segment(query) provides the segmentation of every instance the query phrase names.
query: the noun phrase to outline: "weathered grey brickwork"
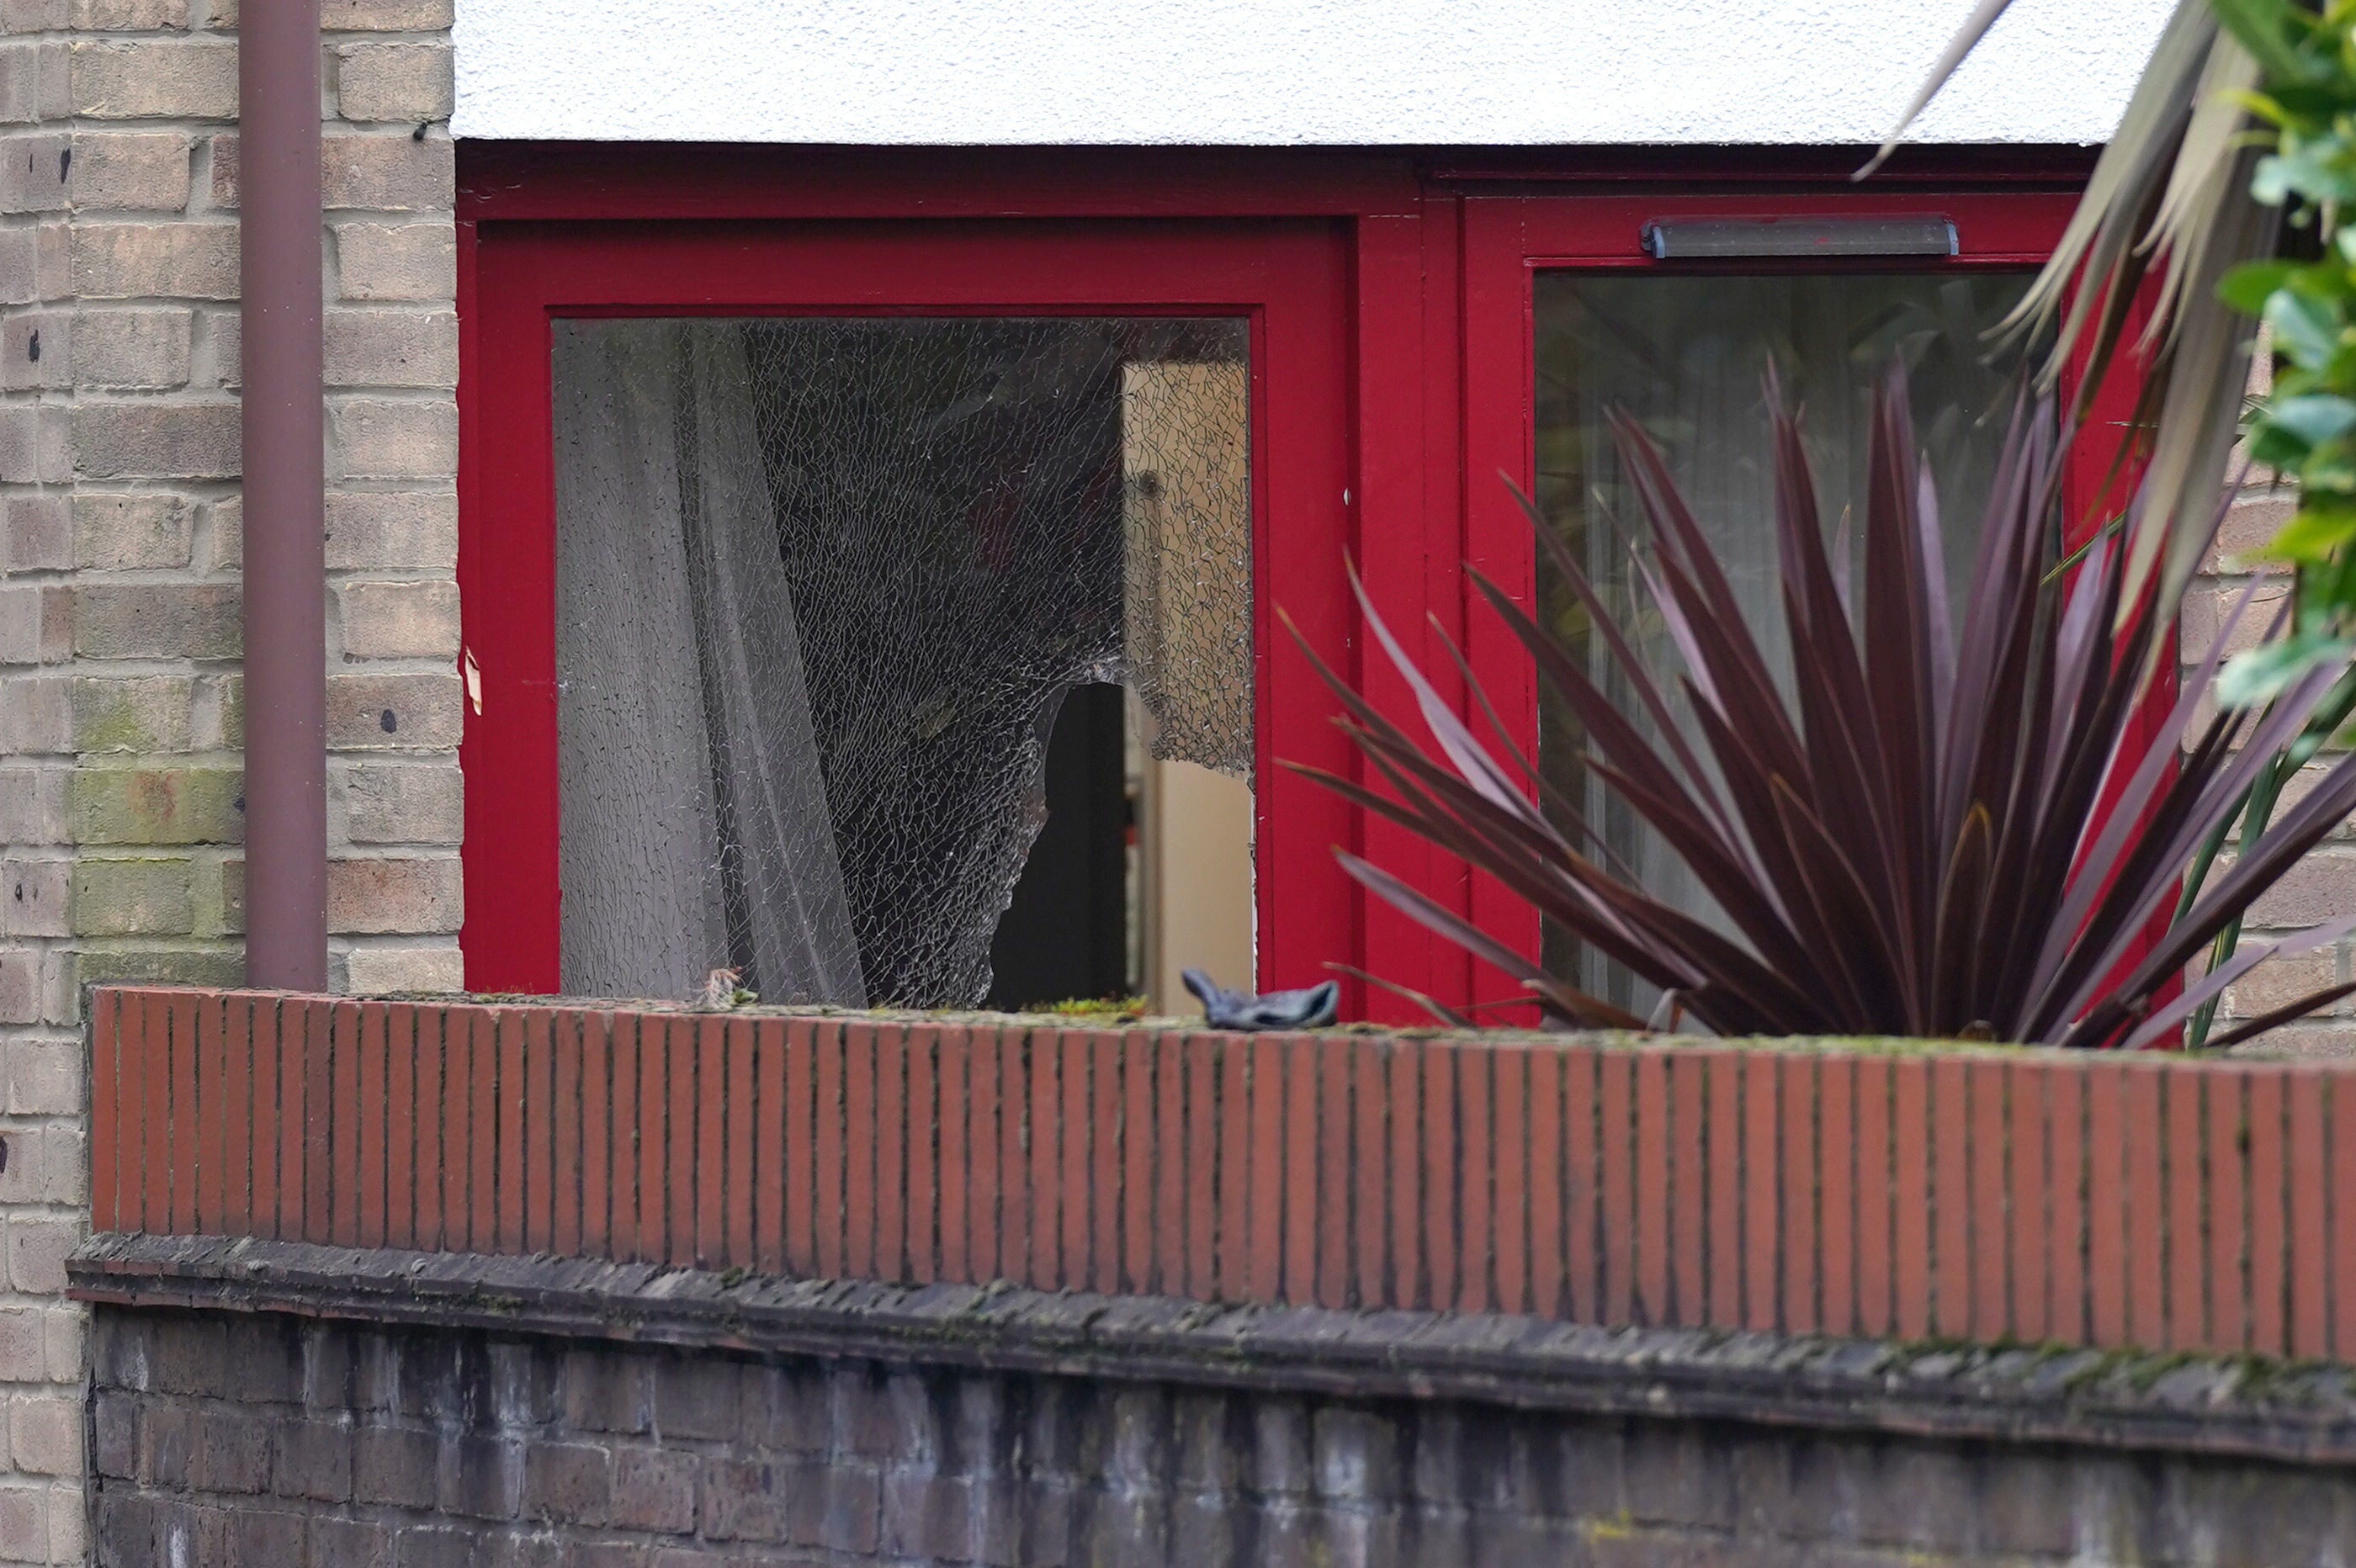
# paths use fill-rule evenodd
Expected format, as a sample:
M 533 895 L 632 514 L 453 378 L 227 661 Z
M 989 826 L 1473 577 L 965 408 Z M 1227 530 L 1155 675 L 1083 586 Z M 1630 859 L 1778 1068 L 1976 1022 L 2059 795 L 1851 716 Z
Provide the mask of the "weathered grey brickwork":
M 603 1568 L 697 1568 L 705 1564 L 1181 1564 L 1188 1568 L 1435 1564 L 1929 1568 L 1951 1564 L 2297 1564 L 2333 1563 L 2356 1532 L 2356 1480 L 2344 1471 L 2222 1459 L 1680 1421 L 1524 1412 L 1451 1401 L 1386 1401 L 617 1345 L 451 1329 L 387 1329 L 271 1315 L 107 1308 L 94 1321 L 94 1561 L 110 1568 L 255 1564 L 562 1564 Z
M 59 1296 L 85 1196 L 79 997 L 88 981 L 123 976 L 234 982 L 241 974 L 236 0 L 0 0 L 0 1562 L 82 1561 L 81 1445 L 70 1437 L 82 1364 L 81 1313 Z M 457 985 L 455 376 L 449 0 L 326 0 L 329 464 L 337 982 L 369 987 L 446 988 Z

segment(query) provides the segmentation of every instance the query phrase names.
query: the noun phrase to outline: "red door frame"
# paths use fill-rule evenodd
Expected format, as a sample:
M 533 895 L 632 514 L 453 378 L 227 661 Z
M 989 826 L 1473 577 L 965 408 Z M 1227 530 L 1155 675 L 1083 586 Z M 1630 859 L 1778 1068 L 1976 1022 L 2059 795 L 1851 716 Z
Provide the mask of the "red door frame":
M 1282 376 L 1256 380 L 1255 484 L 1268 472 L 1275 417 L 1306 432 L 1321 399 L 1342 429 L 1299 485 L 1314 527 L 1276 531 L 1259 573 L 1260 985 L 1305 985 L 1338 958 L 1456 1002 L 1495 993 L 1464 955 L 1362 894 L 1333 869 L 1328 846 L 1353 848 L 1536 953 L 1536 924 L 1473 884 L 1462 864 L 1269 766 L 1279 758 L 1356 767 L 1325 720 L 1334 709 L 1267 615 L 1282 605 L 1329 661 L 1388 712 L 1412 714 L 1407 693 L 1380 660 L 1364 661 L 1357 617 L 1340 591 L 1339 552 L 1352 553 L 1378 609 L 1437 677 L 1448 666 L 1426 627 L 1462 639 L 1501 692 L 1529 688 L 1527 669 L 1505 670 L 1485 616 L 1470 616 L 1460 562 L 1470 556 L 1513 580 L 1519 522 L 1498 512 L 1500 468 L 1527 479 L 1528 272 L 1537 261 L 1638 265 L 1637 225 L 1670 212 L 1944 211 L 1957 218 L 1969 265 L 2040 261 L 2090 161 L 2080 152 L 1921 154 L 1861 196 L 1841 152 L 1690 155 L 1157 150 L 769 149 L 465 144 L 459 153 L 461 603 L 488 720 L 469 703 L 465 739 L 468 984 L 478 989 L 554 990 L 556 910 L 552 655 L 552 468 L 548 454 L 550 314 L 659 314 L 900 308 L 1163 311 L 1265 310 L 1289 269 L 1294 307 L 1319 288 L 1338 304 L 1322 369 L 1288 392 Z M 862 252 L 874 264 L 849 275 L 806 248 L 793 272 L 747 266 L 794 235 Z M 943 258 L 995 232 L 1028 260 L 994 278 L 963 278 Z M 1314 228 L 1316 260 L 1257 268 L 1236 250 Z M 1229 253 L 1173 267 L 1109 239 L 1120 229 L 1183 250 L 1224 236 Z M 1388 998 L 1345 986 L 1344 1016 L 1413 1017 Z M 926 250 L 921 263 L 872 246 L 886 228 Z

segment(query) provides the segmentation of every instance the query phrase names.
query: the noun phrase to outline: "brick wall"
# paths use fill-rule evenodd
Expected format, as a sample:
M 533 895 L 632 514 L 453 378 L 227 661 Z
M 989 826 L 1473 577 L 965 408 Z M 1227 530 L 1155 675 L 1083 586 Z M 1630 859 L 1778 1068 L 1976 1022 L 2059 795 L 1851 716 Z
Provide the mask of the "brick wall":
M 2170 1454 L 1536 1412 L 1446 1400 L 1360 1400 L 1175 1383 L 988 1372 L 866 1360 L 755 1356 L 440 1329 L 391 1330 L 284 1317 L 102 1308 L 94 1325 L 95 1561 L 106 1568 L 201 1568 L 209 1564 L 573 1564 L 616 1568 L 951 1563 L 1259 1565 L 1569 1564 L 1880 1568 L 2125 1563 L 2291 1565 L 2333 1562 L 2356 1529 L 2356 1489 L 2346 1471 Z
M 80 1561 L 80 1444 L 66 1439 L 81 1360 L 80 1313 L 57 1298 L 85 1193 L 78 1010 L 86 983 L 125 976 L 234 982 L 241 974 L 239 355 L 235 0 L 0 0 L 0 1561 Z M 454 493 L 455 353 L 447 0 L 326 0 L 325 66 L 329 442 L 337 983 L 381 988 L 455 987 L 457 802 Z
M 1802 1040 L 1774 1047 L 1500 1032 L 1475 1036 L 1088 1029 L 1037 1019 L 346 998 L 106 987 L 94 993 L 91 1217 L 107 1247 L 185 1236 L 575 1259 L 917 1287 L 950 1283 L 1355 1309 L 1526 1313 L 1563 1322 L 2323 1359 L 2356 1365 L 2356 1205 L 2332 1195 L 2356 1192 L 2356 1072 L 2346 1065 L 1996 1047 L 1928 1051 Z
M 2231 605 L 2255 575 L 2264 580 L 2229 645 L 2234 650 L 2255 645 L 2288 589 L 2288 574 L 2281 566 L 2247 559 L 2272 539 L 2295 510 L 2296 498 L 2267 468 L 2244 468 L 2245 453 L 2236 450 L 2228 472 L 2242 475 L 2244 485 L 2232 494 L 2217 543 L 2186 603 L 2181 643 L 2187 668 L 2208 652 Z M 2254 904 L 2248 934 L 2260 939 L 2292 933 L 2356 912 L 2356 819 L 2351 819 Z M 2335 983 L 2356 978 L 2356 942 L 2345 940 L 2324 951 L 2264 964 L 2228 990 L 2219 1019 L 2252 1019 Z M 2356 1056 L 2356 997 L 2264 1036 L 2249 1049 L 2273 1054 Z M 2262 396 L 2271 386 L 2271 357 L 2263 342 L 2254 357 L 2249 390 Z M 2308 781 L 2321 775 L 2325 762 L 2306 769 Z M 2286 804 L 2297 798 L 2297 784 L 2284 796 Z

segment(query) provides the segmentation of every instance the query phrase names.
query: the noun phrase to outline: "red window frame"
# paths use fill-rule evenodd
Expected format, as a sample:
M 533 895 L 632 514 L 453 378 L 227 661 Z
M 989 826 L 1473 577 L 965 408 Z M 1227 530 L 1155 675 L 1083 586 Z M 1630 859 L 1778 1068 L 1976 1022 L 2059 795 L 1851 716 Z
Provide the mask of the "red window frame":
M 466 962 L 471 988 L 536 992 L 558 987 L 550 322 L 555 315 L 869 313 L 894 310 L 1237 314 L 1317 323 L 1313 372 L 1273 375 L 1254 332 L 1257 549 L 1259 986 L 1312 984 L 1338 960 L 1457 1003 L 1503 995 L 1502 979 L 1362 892 L 1333 866 L 1333 846 L 1362 853 L 1535 955 L 1537 922 L 1451 859 L 1275 766 L 1294 760 L 1357 773 L 1356 759 L 1326 720 L 1336 709 L 1272 617 L 1280 606 L 1327 661 L 1388 712 L 1412 715 L 1405 688 L 1366 646 L 1340 569 L 1346 553 L 1379 611 L 1455 700 L 1462 700 L 1430 627 L 1459 638 L 1526 741 L 1535 737 L 1535 683 L 1467 592 L 1462 560 L 1527 587 L 1532 546 L 1497 475 L 1530 481 L 1531 278 L 1543 266 L 1644 266 L 1639 226 L 1667 215 L 1942 213 L 1955 219 L 1964 254 L 1933 267 L 2035 266 L 2058 237 L 2087 165 L 2081 154 L 1964 155 L 1919 161 L 1867 192 L 1847 183 L 1847 158 L 1761 152 L 1674 159 L 1500 154 L 1478 165 L 1390 153 L 610 148 L 466 144 L 460 148 L 460 579 L 466 642 L 482 697 L 466 709 Z M 1347 983 L 1344 1015 L 1410 1020 L 1412 1008 Z M 1293 469 L 1290 493 L 1258 488 Z
M 554 991 L 559 978 L 558 801 L 554 624 L 555 531 L 550 357 L 552 324 L 560 317 L 684 315 L 1212 315 L 1250 321 L 1256 583 L 1280 586 L 1286 610 L 1320 641 L 1339 634 L 1346 450 L 1341 238 L 1326 224 L 1267 221 L 1241 233 L 1210 224 L 1130 220 L 1116 224 L 933 223 L 518 226 L 477 241 L 475 265 L 483 393 L 473 491 L 481 526 L 461 532 L 469 686 L 466 776 L 501 783 L 469 794 L 466 954 L 470 983 L 496 989 Z M 1281 936 L 1264 966 L 1278 974 L 1301 968 L 1288 948 L 1332 953 L 1345 935 L 1322 918 L 1344 891 L 1329 856 L 1293 845 L 1300 836 L 1327 842 L 1348 828 L 1333 797 L 1269 766 L 1270 735 L 1306 731 L 1325 765 L 1347 765 L 1316 722 L 1327 702 L 1306 662 L 1278 635 L 1267 591 L 1255 595 L 1260 927 Z

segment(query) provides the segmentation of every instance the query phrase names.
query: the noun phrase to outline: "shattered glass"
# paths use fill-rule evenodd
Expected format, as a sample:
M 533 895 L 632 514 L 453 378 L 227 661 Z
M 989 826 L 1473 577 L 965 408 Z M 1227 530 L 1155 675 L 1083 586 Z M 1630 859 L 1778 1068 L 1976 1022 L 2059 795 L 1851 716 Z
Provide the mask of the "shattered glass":
M 1252 750 L 1248 327 L 1241 320 L 1163 318 L 779 318 L 559 321 L 555 336 L 559 720 L 564 988 L 609 995 L 691 996 L 723 964 L 766 999 L 965 1006 L 989 990 L 991 941 L 1043 819 L 1042 763 L 1063 694 L 1082 682 L 1125 682 L 1141 697 L 1152 752 L 1248 777 Z

